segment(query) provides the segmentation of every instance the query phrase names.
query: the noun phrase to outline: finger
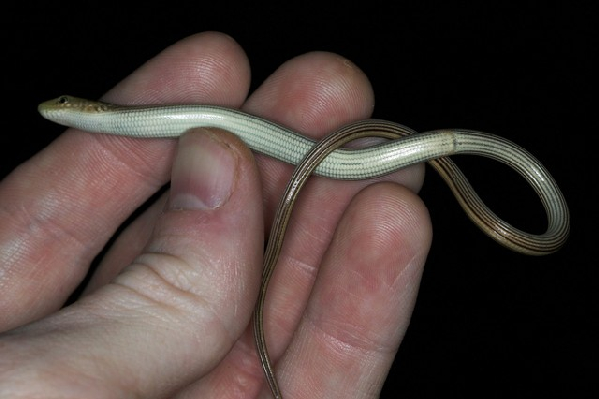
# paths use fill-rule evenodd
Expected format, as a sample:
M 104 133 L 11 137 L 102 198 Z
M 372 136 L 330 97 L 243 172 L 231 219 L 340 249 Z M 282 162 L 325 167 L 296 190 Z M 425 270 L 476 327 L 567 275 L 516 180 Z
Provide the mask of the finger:
M 367 76 L 352 62 L 336 54 L 321 52 L 314 52 L 299 56 L 283 64 L 250 97 L 242 108 L 249 112 L 283 124 L 306 136 L 318 139 L 352 121 L 369 118 L 374 108 L 374 94 Z M 293 167 L 263 156 L 256 156 L 264 176 L 267 215 L 273 215 L 280 196 L 291 174 Z M 422 183 L 422 168 L 411 168 L 393 176 L 400 180 L 414 191 L 418 191 Z M 364 187 L 364 183 L 354 182 L 353 189 Z M 353 185 L 343 184 L 349 188 Z M 332 181 L 327 179 L 327 185 Z
M 309 136 L 318 138 L 353 120 L 368 118 L 373 108 L 373 93 L 369 81 L 359 68 L 340 56 L 327 53 L 310 53 L 294 59 L 280 67 L 249 99 L 244 108 L 279 122 Z M 307 298 L 317 274 L 321 260 L 341 216 L 353 196 L 374 180 L 346 182 L 312 177 L 296 203 L 277 267 L 272 278 L 265 306 L 265 330 L 271 355 L 275 359 L 281 354 L 288 343 L 303 311 Z M 264 180 L 267 226 L 272 217 L 282 191 L 291 173 L 291 167 L 258 156 Z M 422 183 L 424 169 L 421 165 L 403 170 L 377 180 L 394 181 L 417 191 Z
M 248 325 L 259 284 L 263 244 L 261 187 L 258 172 L 249 150 L 231 133 L 189 133 L 181 138 L 177 157 L 173 169 L 171 194 L 145 251 L 111 283 L 62 311 L 4 337 L 0 342 L 3 352 L 0 369 L 0 391 L 7 392 L 21 385 L 20 397 L 54 396 L 51 392 L 83 397 L 92 392 L 99 397 L 164 397 L 195 380 L 215 367 Z
M 134 140 L 111 136 L 86 134 L 69 131 L 28 162 L 18 168 L 0 184 L 0 289 L 4 298 L 0 303 L 0 330 L 14 327 L 38 318 L 58 308 L 85 275 L 90 262 L 124 219 L 168 180 L 175 140 Z M 209 102 L 232 106 L 241 105 L 249 86 L 249 69 L 246 56 L 238 45 L 227 36 L 209 33 L 190 37 L 165 50 L 134 73 L 106 95 L 105 99 L 125 103 L 178 102 Z
M 341 220 L 330 247 L 326 253 L 307 307 L 291 344 L 276 367 L 283 392 L 290 392 L 299 397 L 341 397 L 364 398 L 377 397 L 384 381 L 381 377 L 388 372 L 400 342 L 406 331 L 414 305 L 424 264 L 431 240 L 431 226 L 427 211 L 419 198 L 404 187 L 385 183 L 369 187 L 355 197 Z

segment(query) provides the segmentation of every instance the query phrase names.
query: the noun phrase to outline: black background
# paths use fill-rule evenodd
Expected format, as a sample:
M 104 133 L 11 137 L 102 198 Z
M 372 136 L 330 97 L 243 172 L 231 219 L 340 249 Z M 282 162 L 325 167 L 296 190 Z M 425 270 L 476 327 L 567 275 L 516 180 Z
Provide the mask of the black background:
M 412 321 L 382 393 L 382 397 L 484 397 L 529 395 L 575 397 L 594 388 L 589 362 L 596 361 L 597 275 L 596 242 L 596 195 L 592 191 L 597 180 L 593 139 L 597 125 L 592 58 L 597 55 L 597 33 L 590 9 L 561 6 L 472 6 L 447 2 L 416 6 L 396 5 L 381 7 L 372 2 L 328 8 L 324 5 L 232 3 L 182 5 L 165 2 L 126 7 L 112 2 L 45 2 L 35 8 L 26 3 L 9 5 L 3 12 L 3 132 L 0 136 L 1 176 L 52 141 L 63 129 L 40 118 L 35 110 L 38 102 L 66 93 L 94 99 L 168 45 L 192 33 L 215 29 L 230 34 L 246 49 L 253 67 L 253 88 L 258 85 L 283 62 L 308 50 L 334 51 L 354 61 L 371 79 L 376 95 L 375 117 L 397 121 L 419 131 L 458 127 L 497 133 L 524 146 L 546 165 L 560 185 L 572 209 L 572 234 L 566 246 L 556 254 L 536 259 L 508 252 L 472 226 L 440 179 L 429 169 L 422 195 L 432 215 L 435 236 Z M 522 229 L 540 232 L 544 227 L 544 214 L 537 198 L 522 179 L 504 167 L 478 158 L 461 157 L 457 160 L 481 196 L 501 216 Z

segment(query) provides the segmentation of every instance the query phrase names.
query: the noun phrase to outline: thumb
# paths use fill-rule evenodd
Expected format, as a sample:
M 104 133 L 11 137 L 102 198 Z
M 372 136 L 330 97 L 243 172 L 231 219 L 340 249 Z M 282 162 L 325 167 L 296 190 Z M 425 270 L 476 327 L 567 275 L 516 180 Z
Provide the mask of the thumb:
M 27 393 L 49 394 L 48 389 L 69 392 L 81 388 L 81 398 L 90 392 L 107 393 L 106 397 L 124 397 L 133 392 L 140 398 L 167 395 L 197 379 L 214 368 L 227 353 L 248 324 L 259 285 L 263 242 L 261 189 L 259 176 L 250 151 L 234 135 L 224 132 L 203 130 L 188 133 L 181 137 L 173 169 L 170 198 L 145 251 L 112 282 L 53 316 L 7 335 L 0 344 L 4 359 L 12 366 L 11 381 L 20 377 L 14 370 L 28 369 Z M 0 392 L 5 381 L 0 364 Z M 30 380 L 31 373 L 45 377 Z

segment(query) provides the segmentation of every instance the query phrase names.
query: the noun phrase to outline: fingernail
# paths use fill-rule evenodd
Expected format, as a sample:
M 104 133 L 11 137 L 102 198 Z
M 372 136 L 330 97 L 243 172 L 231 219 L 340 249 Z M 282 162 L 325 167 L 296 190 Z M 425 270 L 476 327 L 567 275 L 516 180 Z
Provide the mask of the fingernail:
M 173 167 L 171 181 L 171 191 L 169 203 L 169 209 L 213 209 L 223 206 L 231 195 L 235 177 L 236 163 L 236 157 L 230 147 L 218 139 L 215 134 L 205 129 L 197 129 L 194 133 L 183 135 L 179 140 L 176 158 Z

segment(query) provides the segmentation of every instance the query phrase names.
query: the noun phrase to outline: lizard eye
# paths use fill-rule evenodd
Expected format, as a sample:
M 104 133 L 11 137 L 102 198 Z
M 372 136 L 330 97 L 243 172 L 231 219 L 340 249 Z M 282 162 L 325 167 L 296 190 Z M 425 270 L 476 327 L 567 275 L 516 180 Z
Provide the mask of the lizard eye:
M 57 101 L 58 104 L 68 104 L 69 102 L 69 97 L 67 96 L 60 96 Z

